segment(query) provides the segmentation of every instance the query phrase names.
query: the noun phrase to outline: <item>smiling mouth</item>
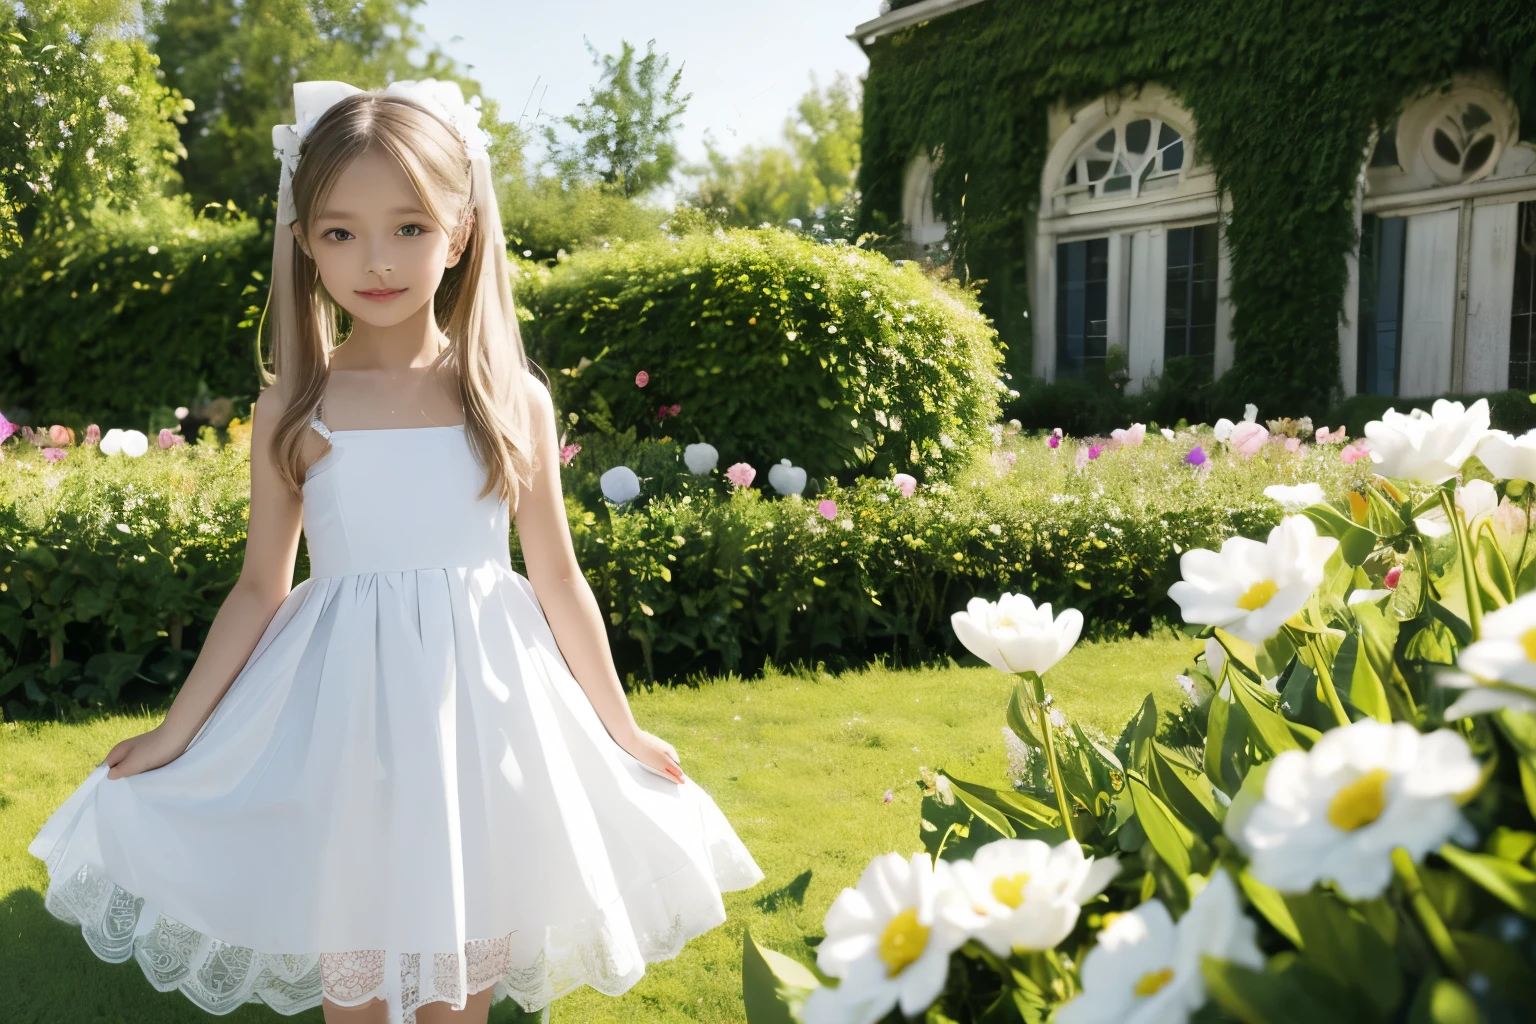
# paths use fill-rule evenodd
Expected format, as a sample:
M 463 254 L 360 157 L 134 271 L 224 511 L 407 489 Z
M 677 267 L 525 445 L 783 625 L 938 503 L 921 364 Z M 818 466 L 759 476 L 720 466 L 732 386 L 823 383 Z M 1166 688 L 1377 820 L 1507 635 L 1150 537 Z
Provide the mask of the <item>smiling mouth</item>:
M 388 297 L 402 292 L 406 289 L 376 289 L 363 291 L 359 291 L 358 294 L 372 297 Z

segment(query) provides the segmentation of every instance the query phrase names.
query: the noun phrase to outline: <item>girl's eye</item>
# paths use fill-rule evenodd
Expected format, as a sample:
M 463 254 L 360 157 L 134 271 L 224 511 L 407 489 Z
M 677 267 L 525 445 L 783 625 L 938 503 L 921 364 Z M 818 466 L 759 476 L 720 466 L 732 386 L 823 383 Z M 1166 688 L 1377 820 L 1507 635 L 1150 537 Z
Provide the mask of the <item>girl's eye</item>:
M 415 224 L 407 224 L 401 228 L 402 232 L 408 229 L 415 229 L 416 233 L 407 237 L 417 237 L 424 229 L 421 225 Z
M 337 227 L 328 230 L 322 234 L 322 237 L 330 236 L 335 233 L 351 234 L 344 229 Z M 343 241 L 339 238 L 336 238 L 335 241 Z

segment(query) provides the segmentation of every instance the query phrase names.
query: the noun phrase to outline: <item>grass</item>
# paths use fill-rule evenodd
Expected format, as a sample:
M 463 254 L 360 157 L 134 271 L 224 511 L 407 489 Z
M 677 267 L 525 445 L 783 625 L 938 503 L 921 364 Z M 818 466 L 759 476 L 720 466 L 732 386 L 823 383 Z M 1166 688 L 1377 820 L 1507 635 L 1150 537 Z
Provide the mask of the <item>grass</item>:
M 617 1024 L 621 1022 L 741 1022 L 740 967 L 744 928 L 766 945 L 808 963 L 814 958 L 803 938 L 820 934 L 825 913 L 842 887 L 854 885 L 871 857 L 891 850 L 909 854 L 918 848 L 918 766 L 943 767 L 964 778 L 1002 782 L 1006 763 L 1000 731 L 1010 681 L 990 668 L 952 667 L 899 671 L 873 667 L 836 676 L 811 673 L 773 674 L 754 680 L 727 679 L 633 694 L 631 701 L 640 724 L 676 745 L 685 769 L 717 802 L 768 877 L 751 890 L 725 894 L 728 923 L 692 940 L 675 960 L 648 965 L 643 979 L 620 999 L 583 988 L 556 1001 L 551 1019 L 558 1024 Z M 0 959 L 7 967 L 6 1020 L 15 1024 L 189 1024 L 209 1019 L 181 994 L 154 991 L 135 963 L 107 964 L 91 954 L 75 929 L 53 918 L 42 906 L 47 872 L 25 849 L 45 820 L 118 740 L 154 726 L 160 715 L 111 715 L 82 724 L 8 723 L 0 727 Z M 1166 709 L 1181 699 L 1173 676 L 1189 662 L 1190 647 L 1179 640 L 1141 638 L 1080 646 L 1046 678 L 1066 714 L 1113 736 L 1150 690 Z M 248 1004 L 225 1018 L 232 1024 L 273 1021 L 277 1015 L 264 1005 Z M 516 1020 L 510 999 L 492 1007 L 492 1024 Z M 319 1008 L 290 1019 L 303 1024 L 321 1024 Z

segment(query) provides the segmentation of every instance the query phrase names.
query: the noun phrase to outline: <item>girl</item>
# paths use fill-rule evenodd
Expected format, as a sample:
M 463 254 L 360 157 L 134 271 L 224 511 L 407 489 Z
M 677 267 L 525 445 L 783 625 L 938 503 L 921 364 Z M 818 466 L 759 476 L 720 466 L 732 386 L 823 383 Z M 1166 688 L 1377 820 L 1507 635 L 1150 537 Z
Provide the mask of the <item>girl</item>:
M 275 317 L 272 369 L 253 416 L 249 529 L 242 574 L 211 626 L 197 662 L 159 727 L 121 742 L 49 819 L 29 848 L 50 871 L 46 904 L 108 961 L 134 957 L 158 990 L 178 989 L 212 1014 L 259 1000 L 288 1015 L 322 1003 L 327 1024 L 485 1022 L 491 1001 L 510 996 L 527 1012 L 582 984 L 618 996 L 640 979 L 645 962 L 674 957 L 688 939 L 725 921 L 721 892 L 751 887 L 764 876 L 711 798 L 683 773 L 673 746 L 636 725 L 614 670 L 599 608 L 575 561 L 561 494 L 555 412 L 545 383 L 528 370 L 513 310 L 501 223 L 478 115 L 453 84 L 426 80 L 366 93 L 339 81 L 295 84 L 296 124 L 273 129 L 282 164 L 270 302 Z M 301 527 L 307 539 L 312 575 L 289 590 Z M 528 576 L 510 569 L 509 517 L 515 516 Z M 335 343 L 338 306 L 353 317 L 351 334 Z

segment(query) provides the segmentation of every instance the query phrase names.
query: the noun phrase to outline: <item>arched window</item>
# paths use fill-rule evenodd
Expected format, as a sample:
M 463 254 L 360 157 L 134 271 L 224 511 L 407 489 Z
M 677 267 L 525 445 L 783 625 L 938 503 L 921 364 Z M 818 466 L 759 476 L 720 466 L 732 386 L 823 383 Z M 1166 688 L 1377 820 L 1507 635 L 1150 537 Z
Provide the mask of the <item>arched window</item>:
M 1220 199 L 1212 170 L 1199 159 L 1192 117 L 1168 90 L 1153 84 L 1132 92 L 1112 94 L 1074 111 L 1056 110 L 1050 120 L 1051 149 L 1042 174 L 1032 290 L 1035 374 L 1048 378 L 1104 373 L 1122 361 L 1111 356 L 1119 348 L 1132 392 L 1168 370 L 1170 360 L 1181 361 L 1197 376 L 1215 377 L 1231 362 L 1229 307 L 1225 299 L 1228 263 L 1221 238 Z
M 914 156 L 909 162 L 905 172 L 903 186 L 903 218 L 907 226 L 908 238 L 919 254 L 930 254 L 942 244 L 948 232 L 945 222 L 935 217 L 933 209 L 934 177 L 937 163 L 926 150 Z
M 1093 199 L 1121 196 L 1135 198 L 1145 193 L 1176 186 L 1184 164 L 1185 144 L 1182 134 L 1173 126 L 1157 118 L 1123 115 L 1104 132 L 1076 153 L 1056 194 L 1070 199 L 1077 196 Z
M 1360 245 L 1350 264 L 1355 292 L 1347 306 L 1354 314 L 1339 333 L 1345 391 L 1409 397 L 1536 387 L 1536 339 L 1531 335 L 1532 254 L 1518 243 L 1522 230 L 1536 215 L 1536 147 L 1519 142 L 1518 108 L 1490 77 L 1478 74 L 1463 74 L 1408 99 L 1397 118 L 1382 127 L 1364 167 L 1360 206 Z

